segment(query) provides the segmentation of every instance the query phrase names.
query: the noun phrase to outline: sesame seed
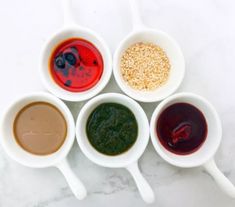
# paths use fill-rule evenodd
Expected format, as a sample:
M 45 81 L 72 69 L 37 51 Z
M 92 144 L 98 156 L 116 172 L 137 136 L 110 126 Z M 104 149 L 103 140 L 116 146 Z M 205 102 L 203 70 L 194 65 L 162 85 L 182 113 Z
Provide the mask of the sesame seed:
M 167 82 L 170 72 L 170 63 L 168 58 L 165 52 L 162 48 L 157 45 L 152 43 L 147 43 L 139 42 L 132 45 L 125 50 L 121 58 L 120 67 L 123 78 L 132 88 L 139 90 L 153 90 L 163 85 Z

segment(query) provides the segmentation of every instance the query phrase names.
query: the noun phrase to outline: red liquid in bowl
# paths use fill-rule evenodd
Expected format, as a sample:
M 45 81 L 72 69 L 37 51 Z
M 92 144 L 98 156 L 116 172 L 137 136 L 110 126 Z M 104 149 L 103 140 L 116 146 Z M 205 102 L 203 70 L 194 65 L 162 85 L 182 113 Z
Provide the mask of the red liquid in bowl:
M 103 71 L 103 59 L 99 51 L 93 44 L 86 40 L 78 38 L 72 38 L 64 41 L 57 46 L 52 53 L 49 64 L 50 71 L 53 78 L 56 83 L 62 88 L 71 92 L 80 92 L 88 90 L 95 86 L 101 78 Z
M 201 111 L 194 106 L 190 104 L 186 103 L 176 103 L 166 108 L 160 115 L 157 121 L 157 134 L 160 142 L 167 150 L 176 154 L 182 155 L 186 155 L 194 152 L 199 149 L 204 142 L 206 138 L 207 134 L 207 125 L 206 120 L 204 116 Z

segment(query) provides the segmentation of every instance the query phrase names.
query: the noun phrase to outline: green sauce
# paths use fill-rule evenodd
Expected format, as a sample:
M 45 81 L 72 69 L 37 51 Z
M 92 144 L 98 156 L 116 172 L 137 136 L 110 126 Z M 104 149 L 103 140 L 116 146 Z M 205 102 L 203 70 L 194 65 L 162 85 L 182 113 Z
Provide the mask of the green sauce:
M 95 108 L 95 109 L 90 115 L 87 121 L 86 130 L 89 141 L 94 148 L 98 151 L 104 154 L 109 155 L 117 155 L 127 151 L 135 142 L 137 138 L 138 130 L 137 122 L 135 117 L 131 110 L 124 106 L 120 104 L 114 103 L 104 103 Z

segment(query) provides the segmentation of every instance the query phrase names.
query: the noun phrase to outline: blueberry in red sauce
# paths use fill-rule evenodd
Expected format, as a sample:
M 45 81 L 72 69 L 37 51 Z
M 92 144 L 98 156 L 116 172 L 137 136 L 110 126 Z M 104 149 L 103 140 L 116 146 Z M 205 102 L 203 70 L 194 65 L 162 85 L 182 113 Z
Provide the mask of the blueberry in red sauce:
M 96 59 L 95 61 L 94 59 L 93 64 L 96 65 L 98 64 Z
M 78 51 L 76 47 L 72 47 L 70 48 L 72 52 L 78 55 Z
M 77 63 L 80 63 L 81 61 L 81 57 L 76 47 L 71 47 L 70 49 L 71 53 L 75 56 L 76 59 L 77 57 Z
M 55 65 L 58 67 L 56 68 L 63 69 L 65 68 L 65 61 L 63 55 L 60 55 L 56 57 L 55 60 Z
M 67 62 L 71 65 L 74 66 L 76 64 L 77 60 L 74 54 L 70 52 L 68 52 L 64 54 L 64 57 Z
M 71 80 L 67 80 L 64 85 L 66 86 L 70 86 L 72 82 Z

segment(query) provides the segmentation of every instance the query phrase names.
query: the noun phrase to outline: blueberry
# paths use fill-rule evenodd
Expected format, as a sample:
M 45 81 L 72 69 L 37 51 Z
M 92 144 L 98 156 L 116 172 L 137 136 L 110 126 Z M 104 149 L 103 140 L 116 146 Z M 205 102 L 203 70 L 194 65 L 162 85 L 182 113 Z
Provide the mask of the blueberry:
M 65 61 L 62 55 L 60 55 L 56 57 L 55 60 L 55 64 L 58 68 L 63 69 L 65 68 Z
M 70 48 L 73 53 L 78 54 L 78 51 L 76 47 L 72 47 Z
M 67 62 L 71 65 L 74 66 L 75 65 L 77 61 L 75 55 L 73 53 L 69 52 L 68 52 L 64 54 L 64 57 Z
M 79 62 L 80 60 L 81 62 L 81 58 L 78 51 L 76 47 L 71 47 L 70 49 L 72 54 L 73 53 Z
M 63 84 L 68 87 L 71 86 L 72 81 L 70 80 L 68 80 Z
M 97 60 L 94 60 L 93 63 L 94 65 L 98 65 Z

